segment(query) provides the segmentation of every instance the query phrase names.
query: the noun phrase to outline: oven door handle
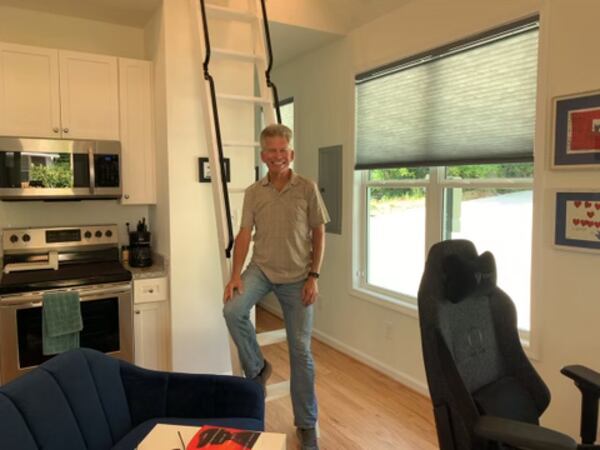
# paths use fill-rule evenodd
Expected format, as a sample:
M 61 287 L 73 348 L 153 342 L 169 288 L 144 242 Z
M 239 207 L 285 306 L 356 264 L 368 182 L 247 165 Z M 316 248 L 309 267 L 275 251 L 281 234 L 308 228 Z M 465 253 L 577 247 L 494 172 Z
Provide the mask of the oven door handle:
M 125 283 L 127 284 L 112 285 L 103 287 L 95 286 L 87 288 L 65 289 L 58 289 L 55 291 L 75 291 L 79 293 L 81 301 L 86 301 L 86 297 L 94 297 L 115 294 L 126 293 L 131 291 L 131 283 Z M 0 307 L 22 305 L 28 304 L 32 307 L 42 306 L 43 293 L 39 292 L 33 292 L 31 293 L 27 293 L 3 297 L 0 300 Z

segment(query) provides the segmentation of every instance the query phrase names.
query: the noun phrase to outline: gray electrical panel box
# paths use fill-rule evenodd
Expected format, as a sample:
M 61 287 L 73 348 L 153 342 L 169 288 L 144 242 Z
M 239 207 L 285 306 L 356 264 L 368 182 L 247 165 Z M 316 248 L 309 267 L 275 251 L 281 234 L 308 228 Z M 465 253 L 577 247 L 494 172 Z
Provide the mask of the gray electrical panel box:
M 326 147 L 319 149 L 319 180 L 318 185 L 325 204 L 329 213 L 331 220 L 326 226 L 326 232 L 338 234 L 342 234 L 342 172 L 343 168 L 342 159 L 342 145 Z

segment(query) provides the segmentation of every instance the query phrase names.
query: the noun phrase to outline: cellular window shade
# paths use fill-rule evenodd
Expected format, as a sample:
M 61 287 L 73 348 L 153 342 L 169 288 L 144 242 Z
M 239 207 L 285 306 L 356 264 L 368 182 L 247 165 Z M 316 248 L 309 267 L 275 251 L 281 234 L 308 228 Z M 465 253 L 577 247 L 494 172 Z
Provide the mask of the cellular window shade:
M 505 31 L 500 35 L 490 36 L 460 47 L 446 49 L 442 55 L 427 56 L 376 72 L 357 76 L 356 93 L 356 169 L 533 161 L 538 35 L 537 24 L 530 24 L 524 29 Z

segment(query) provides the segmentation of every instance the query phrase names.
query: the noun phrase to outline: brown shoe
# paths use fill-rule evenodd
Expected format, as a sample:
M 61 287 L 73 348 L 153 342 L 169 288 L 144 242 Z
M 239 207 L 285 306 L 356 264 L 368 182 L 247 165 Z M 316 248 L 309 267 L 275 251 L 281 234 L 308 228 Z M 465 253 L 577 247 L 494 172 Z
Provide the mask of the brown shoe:
M 270 376 L 272 372 L 272 367 L 270 363 L 265 359 L 263 368 L 261 370 L 258 375 L 251 379 L 254 381 L 262 385 L 264 391 L 266 396 L 266 387 L 267 381 Z

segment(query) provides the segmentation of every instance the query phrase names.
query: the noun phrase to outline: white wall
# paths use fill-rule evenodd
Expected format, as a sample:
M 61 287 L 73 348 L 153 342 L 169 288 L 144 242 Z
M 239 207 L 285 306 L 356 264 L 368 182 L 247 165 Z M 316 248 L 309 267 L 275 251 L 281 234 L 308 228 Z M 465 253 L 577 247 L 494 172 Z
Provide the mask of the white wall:
M 141 29 L 108 23 L 29 10 L 0 6 L 0 41 L 54 48 L 61 48 L 85 52 L 106 54 L 118 56 L 143 59 L 144 47 L 143 33 Z
M 578 188 L 600 188 L 598 171 L 558 171 L 549 169 L 548 161 L 551 143 L 551 100 L 553 96 L 597 89 L 600 76 L 600 59 L 593 57 L 600 35 L 600 29 L 593 24 L 600 13 L 600 4 L 594 0 L 511 0 L 492 2 L 473 0 L 440 1 L 422 0 L 403 7 L 350 33 L 348 37 L 279 68 L 274 75 L 282 99 L 293 95 L 296 109 L 297 171 L 317 179 L 318 147 L 340 144 L 344 145 L 344 172 L 343 235 L 327 235 L 326 255 L 320 283 L 322 294 L 315 323 L 317 335 L 413 387 L 423 391 L 426 384 L 421 354 L 419 325 L 416 317 L 357 297 L 351 292 L 352 228 L 352 219 L 360 213 L 353 202 L 354 122 L 354 74 L 540 12 L 541 18 L 539 89 L 535 155 L 536 177 L 534 195 L 533 301 L 534 305 L 533 345 L 540 358 L 534 363 L 552 391 L 553 401 L 544 418 L 544 424 L 578 436 L 579 394 L 572 384 L 559 374 L 559 368 L 568 363 L 583 363 L 600 370 L 600 333 L 596 324 L 600 313 L 600 287 L 597 275 L 600 256 L 559 250 L 553 247 L 554 195 L 555 189 Z M 392 337 L 386 340 L 381 323 L 393 322 Z
M 144 59 L 143 30 L 135 28 L 88 20 L 7 7 L 0 7 L 0 41 L 39 46 Z M 95 224 L 115 223 L 119 225 L 119 236 L 122 243 L 126 245 L 125 223 L 130 222 L 134 224 L 144 216 L 148 219 L 149 209 L 145 206 L 122 206 L 116 201 L 80 201 L 78 202 L 0 202 L 0 229 L 14 227 Z
M 168 250 L 170 265 L 170 289 L 173 369 L 178 371 L 227 373 L 231 371 L 228 335 L 222 313 L 222 294 L 223 290 L 212 189 L 209 183 L 199 183 L 198 157 L 208 155 L 209 131 L 204 125 L 205 103 L 201 100 L 205 86 L 202 67 L 204 48 L 199 38 L 196 17 L 190 0 L 165 0 L 160 20 L 157 16 L 147 30 L 148 50 L 155 55 L 157 91 L 157 107 L 165 110 L 157 115 L 157 127 L 159 138 L 159 204 L 154 215 L 161 228 L 158 246 Z M 254 125 L 252 108 L 222 104 L 220 109 L 224 139 L 250 140 Z M 211 71 L 216 78 L 218 92 L 252 95 L 253 86 L 250 67 L 223 67 L 230 63 L 215 63 Z M 220 23 L 210 30 L 214 46 L 244 50 L 251 43 L 246 30 L 230 24 Z M 250 150 L 245 156 L 234 148 L 231 153 L 232 185 L 245 186 L 252 180 L 254 156 Z M 239 198 L 231 202 L 238 209 Z M 156 35 L 164 42 L 157 46 Z M 246 170 L 249 176 L 242 175 Z

